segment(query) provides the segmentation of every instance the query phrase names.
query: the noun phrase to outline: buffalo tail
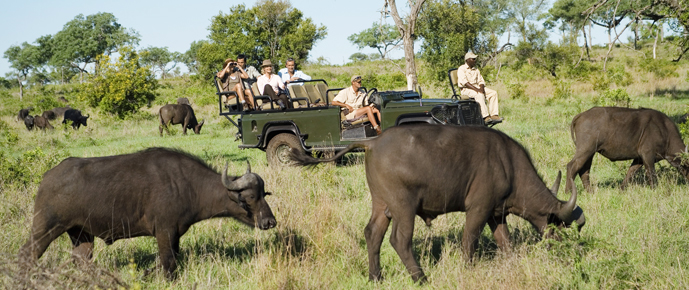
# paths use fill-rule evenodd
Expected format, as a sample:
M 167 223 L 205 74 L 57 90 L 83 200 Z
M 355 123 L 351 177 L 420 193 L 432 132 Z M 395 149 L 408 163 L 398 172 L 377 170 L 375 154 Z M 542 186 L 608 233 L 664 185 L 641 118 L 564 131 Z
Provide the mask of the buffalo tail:
M 367 149 L 370 145 L 365 141 L 361 142 L 355 143 L 350 144 L 347 148 L 339 152 L 333 156 L 329 158 L 316 158 L 309 155 L 303 150 L 290 150 L 290 157 L 295 164 L 301 166 L 309 166 L 313 167 L 320 163 L 324 163 L 331 162 L 337 160 L 345 154 L 356 148 L 363 148 Z

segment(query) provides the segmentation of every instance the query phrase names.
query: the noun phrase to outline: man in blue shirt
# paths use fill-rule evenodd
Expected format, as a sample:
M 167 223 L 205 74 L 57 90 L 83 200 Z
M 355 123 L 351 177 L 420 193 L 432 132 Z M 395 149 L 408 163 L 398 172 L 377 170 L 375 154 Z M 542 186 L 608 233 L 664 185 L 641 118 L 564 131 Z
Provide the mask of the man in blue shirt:
M 294 58 L 288 58 L 286 62 L 286 67 L 281 69 L 278 73 L 284 84 L 286 85 L 293 81 L 302 80 L 311 80 L 311 77 L 307 75 L 300 70 L 296 70 L 296 66 Z

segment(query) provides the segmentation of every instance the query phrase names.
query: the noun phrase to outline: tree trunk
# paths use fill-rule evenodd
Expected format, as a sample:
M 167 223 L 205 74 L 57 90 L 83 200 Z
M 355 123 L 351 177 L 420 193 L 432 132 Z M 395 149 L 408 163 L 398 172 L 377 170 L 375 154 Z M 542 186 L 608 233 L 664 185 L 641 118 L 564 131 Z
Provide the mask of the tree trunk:
M 582 30 L 583 34 L 585 43 L 585 47 L 588 60 L 590 61 L 590 56 L 589 43 L 587 37 L 587 35 L 586 30 L 584 25 L 582 28 Z
M 20 101 L 24 100 L 23 99 L 23 85 L 22 80 L 18 77 L 17 76 L 18 85 L 19 83 L 20 93 Z
M 424 4 L 425 0 L 419 0 L 415 3 L 409 2 L 411 10 L 406 20 L 406 23 L 401 19 L 398 13 L 395 0 L 386 0 L 388 5 L 390 6 L 390 12 L 392 15 L 398 30 L 403 39 L 406 66 L 405 69 L 405 73 L 407 81 L 407 88 L 412 91 L 416 86 L 418 82 L 416 71 L 414 51 L 414 41 L 416 37 L 414 33 L 415 25 L 418 15 L 420 11 L 420 7 Z
M 658 31 L 657 33 L 656 31 L 656 36 L 654 41 L 653 50 L 653 59 L 656 59 L 656 50 L 659 37 L 660 33 L 660 31 Z M 661 28 L 662 30 L 662 27 Z

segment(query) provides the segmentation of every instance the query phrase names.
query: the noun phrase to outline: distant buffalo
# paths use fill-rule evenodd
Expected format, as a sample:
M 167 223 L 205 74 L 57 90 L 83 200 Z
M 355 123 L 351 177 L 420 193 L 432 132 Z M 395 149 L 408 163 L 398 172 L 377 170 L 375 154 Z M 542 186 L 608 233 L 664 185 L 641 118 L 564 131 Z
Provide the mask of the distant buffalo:
M 20 122 L 24 121 L 27 116 L 29 116 L 30 111 L 33 110 L 33 107 L 27 107 L 29 108 L 24 108 L 19 111 L 17 117 L 17 121 Z
M 66 103 L 70 102 L 63 96 L 62 96 L 58 98 L 58 101 L 65 103 Z
M 191 105 L 189 99 L 185 97 L 181 98 L 178 98 L 177 100 L 177 104 L 183 105 L 181 104 Z
M 160 124 L 159 126 L 160 136 L 163 136 L 163 128 L 170 134 L 168 127 L 170 125 L 183 124 L 183 134 L 186 135 L 187 129 L 193 129 L 195 134 L 200 134 L 200 131 L 205 121 L 203 120 L 199 124 L 196 118 L 193 110 L 191 106 L 182 104 L 168 104 L 160 108 L 159 112 Z
M 264 198 L 271 193 L 265 192 L 263 179 L 248 168 L 245 174 L 240 176 L 227 176 L 227 165 L 221 175 L 197 157 L 178 151 L 161 148 L 153 148 L 137 153 L 115 156 L 87 158 L 67 158 L 44 174 L 35 198 L 31 234 L 19 252 L 20 265 L 25 269 L 34 265 L 51 243 L 64 233 L 68 234 L 73 246 L 73 258 L 90 260 L 92 256 L 95 237 L 102 238 L 108 246 L 120 239 L 151 235 L 156 238 L 160 263 L 168 276 L 172 277 L 177 265 L 176 259 L 180 252 L 180 238 L 197 222 L 212 218 L 231 217 L 246 225 L 266 230 L 275 227 L 276 222 L 270 207 Z
M 46 119 L 49 120 L 55 120 L 57 117 L 54 111 L 50 110 L 47 110 L 43 112 L 41 116 Z
M 30 115 L 29 115 L 25 117 L 24 118 L 23 120 L 26 127 L 29 131 L 33 129 L 34 125 L 34 117 Z
M 54 129 L 54 127 L 49 123 L 48 119 L 42 116 L 36 115 L 34 118 L 34 123 L 36 128 L 43 130 L 48 129 Z
M 69 106 L 71 105 L 68 105 L 64 107 L 57 107 L 52 109 L 51 111 L 54 112 L 55 116 L 55 118 L 59 118 L 64 117 L 65 112 L 70 109 L 73 109 Z M 51 120 L 53 120 L 52 118 Z
M 643 166 L 646 168 L 646 177 L 651 186 L 655 185 L 655 176 L 654 163 L 664 159 L 668 161 L 671 165 L 679 169 L 680 173 L 689 179 L 689 166 L 682 164 L 679 154 L 687 151 L 677 127 L 668 116 L 658 111 L 644 108 L 636 109 L 613 107 L 595 107 L 574 117 L 570 127 L 571 135 L 576 147 L 576 151 L 574 156 L 567 166 L 566 190 L 571 191 L 574 185 L 574 178 L 579 175 L 586 190 L 591 191 L 589 173 L 595 152 L 599 153 L 612 161 L 633 160 L 621 187 L 625 188 L 639 168 Z
M 71 126 L 72 124 L 73 129 L 79 129 L 81 125 L 86 126 L 87 126 L 87 120 L 89 117 L 89 115 L 85 116 L 83 116 L 80 110 L 73 109 L 69 109 L 64 112 L 64 118 L 62 123 L 65 124 L 68 120 L 71 121 Z

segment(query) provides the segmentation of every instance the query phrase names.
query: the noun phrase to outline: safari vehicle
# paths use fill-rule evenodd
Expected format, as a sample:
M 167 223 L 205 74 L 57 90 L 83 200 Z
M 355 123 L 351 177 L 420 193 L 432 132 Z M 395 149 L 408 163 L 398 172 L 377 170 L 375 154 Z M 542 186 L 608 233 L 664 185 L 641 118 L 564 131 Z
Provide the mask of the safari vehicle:
M 243 111 L 233 91 L 221 91 L 218 81 L 216 83 L 220 114 L 238 128 L 237 139 L 242 141 L 238 148 L 252 148 L 265 150 L 269 166 L 283 166 L 291 164 L 288 155 L 290 149 L 311 152 L 339 151 L 345 148 L 352 142 L 365 139 L 375 138 L 377 134 L 366 117 L 348 121 L 340 107 L 331 104 L 333 99 L 342 88 L 330 88 L 325 80 L 317 80 L 293 82 L 287 87 L 294 109 L 281 110 L 269 96 L 260 95 L 256 83 L 252 84 L 255 111 Z M 423 99 L 421 91 L 379 91 L 374 88 L 368 90 L 361 88 L 366 94 L 362 105 L 374 105 L 381 113 L 381 129 L 384 130 L 390 127 L 418 123 L 466 125 L 484 125 L 478 104 L 472 100 L 448 99 Z M 230 97 L 230 104 L 224 102 Z

